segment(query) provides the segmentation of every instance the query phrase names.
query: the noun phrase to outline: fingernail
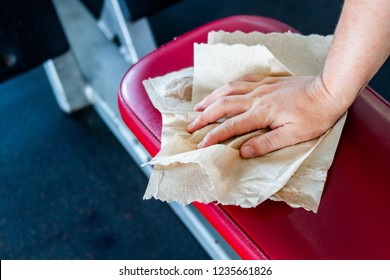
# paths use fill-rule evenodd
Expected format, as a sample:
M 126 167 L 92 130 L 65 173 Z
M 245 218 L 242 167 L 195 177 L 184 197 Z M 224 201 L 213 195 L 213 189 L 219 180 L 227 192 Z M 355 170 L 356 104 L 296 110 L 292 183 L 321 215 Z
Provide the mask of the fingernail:
M 197 148 L 202 148 L 203 146 L 205 141 L 203 139 L 197 146 Z
M 196 119 L 190 123 L 187 127 L 187 130 L 193 132 L 197 129 L 193 129 L 196 128 Z
M 196 110 L 200 108 L 201 104 L 201 102 L 199 103 L 194 106 L 194 110 Z
M 244 146 L 241 150 L 241 155 L 246 158 L 253 157 L 254 153 L 254 151 L 252 147 L 248 145 L 249 146 Z

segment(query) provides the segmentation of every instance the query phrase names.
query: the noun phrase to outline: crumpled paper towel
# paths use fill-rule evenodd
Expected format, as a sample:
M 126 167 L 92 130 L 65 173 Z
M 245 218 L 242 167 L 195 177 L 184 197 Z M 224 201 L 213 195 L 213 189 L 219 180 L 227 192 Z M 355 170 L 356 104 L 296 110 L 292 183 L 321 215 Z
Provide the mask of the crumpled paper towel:
M 315 213 L 318 209 L 327 173 L 332 162 L 345 119 L 345 114 L 327 133 L 316 139 L 278 150 L 263 156 L 251 159 L 242 159 L 239 154 L 239 148 L 244 142 L 252 137 L 265 133 L 268 129 L 263 129 L 230 139 L 222 143 L 198 150 L 195 146 L 203 139 L 205 134 L 220 123 L 211 124 L 190 135 L 186 130 L 187 125 L 194 120 L 199 113 L 193 110 L 193 104 L 200 101 L 215 89 L 228 82 L 250 73 L 266 74 L 293 74 L 317 75 L 322 69 L 331 38 L 314 35 L 306 36 L 288 33 L 282 34 L 264 34 L 256 32 L 247 34 L 241 32 L 229 33 L 221 31 L 209 33 L 209 44 L 194 44 L 194 68 L 188 68 L 159 77 L 143 81 L 144 85 L 153 104 L 162 114 L 163 123 L 161 151 L 148 163 L 155 166 L 143 199 L 154 198 L 169 202 L 175 201 L 186 205 L 195 201 L 206 203 L 213 202 L 229 205 L 238 205 L 242 207 L 254 207 L 268 199 L 283 201 L 293 207 L 302 207 Z

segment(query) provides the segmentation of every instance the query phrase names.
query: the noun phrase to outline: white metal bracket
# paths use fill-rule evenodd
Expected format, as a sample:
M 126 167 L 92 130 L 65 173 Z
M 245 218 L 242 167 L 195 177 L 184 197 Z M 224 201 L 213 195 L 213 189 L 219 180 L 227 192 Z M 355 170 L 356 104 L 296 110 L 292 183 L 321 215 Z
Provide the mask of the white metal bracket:
M 99 28 L 101 29 L 108 39 L 112 40 L 116 36 L 117 36 L 121 45 L 121 52 L 129 62 L 134 63 L 156 48 L 156 44 L 147 18 L 145 17 L 135 21 L 131 22 L 126 18 L 122 8 L 118 0 L 104 0 L 103 9 L 98 24 Z
M 72 51 L 70 50 L 63 54 L 47 61 L 43 64 L 46 74 L 50 83 L 59 106 L 64 112 L 71 113 L 89 105 L 90 103 L 85 94 L 86 85 L 80 71 Z

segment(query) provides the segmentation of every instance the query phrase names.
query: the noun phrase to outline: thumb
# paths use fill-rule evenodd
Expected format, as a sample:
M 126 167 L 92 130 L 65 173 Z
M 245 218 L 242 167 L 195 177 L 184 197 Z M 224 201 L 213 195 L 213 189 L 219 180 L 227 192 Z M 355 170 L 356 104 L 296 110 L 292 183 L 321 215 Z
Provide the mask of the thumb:
M 298 138 L 294 134 L 292 129 L 288 126 L 282 126 L 268 132 L 262 135 L 252 138 L 243 144 L 240 149 L 240 153 L 243 158 L 251 158 L 263 155 L 287 146 L 293 145 L 299 142 Z

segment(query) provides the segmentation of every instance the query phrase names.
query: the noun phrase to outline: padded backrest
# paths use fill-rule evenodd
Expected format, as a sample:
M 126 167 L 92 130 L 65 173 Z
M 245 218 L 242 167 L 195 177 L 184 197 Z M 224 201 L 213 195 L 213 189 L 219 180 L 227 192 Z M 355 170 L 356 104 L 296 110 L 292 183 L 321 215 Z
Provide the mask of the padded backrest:
M 12 77 L 39 65 L 45 61 L 61 54 L 68 50 L 68 44 L 64 33 L 51 1 L 34 1 L 12 0 L 2 0 L 0 3 L 0 82 Z
M 127 5 L 127 18 L 132 21 L 136 20 L 145 16 L 147 16 L 159 11 L 160 10 L 169 7 L 169 6 L 181 1 L 182 0 L 157 0 L 159 1 L 153 0 L 120 0 L 120 2 L 128 4 Z M 125 5 L 123 5 L 123 9 L 124 7 Z

